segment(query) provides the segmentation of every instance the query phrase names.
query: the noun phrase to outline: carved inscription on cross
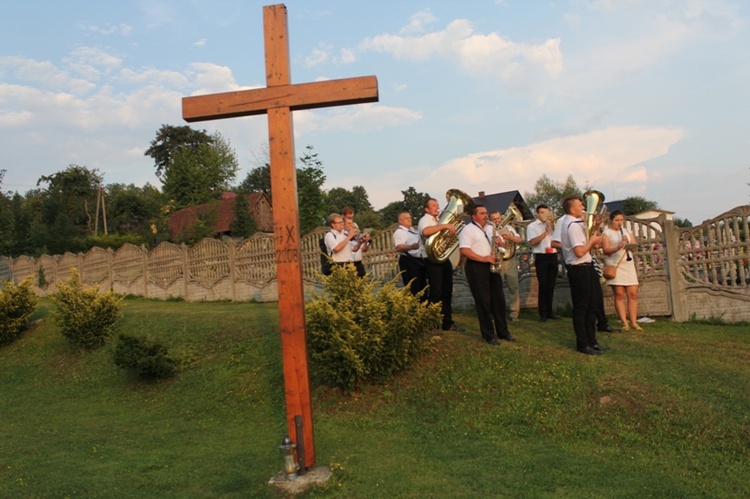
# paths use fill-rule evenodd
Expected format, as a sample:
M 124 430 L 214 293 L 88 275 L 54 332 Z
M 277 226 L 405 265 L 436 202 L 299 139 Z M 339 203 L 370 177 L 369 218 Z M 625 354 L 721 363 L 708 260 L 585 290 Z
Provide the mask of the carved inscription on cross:
M 287 420 L 289 434 L 294 440 L 296 433 L 295 416 L 302 416 L 304 441 L 295 443 L 304 447 L 304 467 L 312 467 L 315 462 L 315 453 L 308 373 L 300 237 L 292 115 L 290 111 L 378 101 L 377 78 L 370 76 L 292 85 L 290 76 L 287 19 L 286 7 L 282 4 L 263 7 L 266 76 L 267 88 L 182 98 L 183 118 L 190 122 L 263 114 L 268 114 L 271 182 L 283 364 Z

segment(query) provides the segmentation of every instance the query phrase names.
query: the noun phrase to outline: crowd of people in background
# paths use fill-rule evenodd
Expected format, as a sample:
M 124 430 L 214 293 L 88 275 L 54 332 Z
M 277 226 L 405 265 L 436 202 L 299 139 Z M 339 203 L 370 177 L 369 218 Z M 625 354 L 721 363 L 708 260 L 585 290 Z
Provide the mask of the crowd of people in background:
M 642 330 L 638 323 L 638 278 L 632 254 L 636 242 L 633 233 L 625 229 L 623 212 L 615 211 L 610 214 L 608 228 L 591 232 L 586 225 L 583 198 L 573 195 L 563 201 L 564 216 L 556 218 L 549 206 L 542 204 L 535 207 L 535 218 L 526 226 L 526 242 L 530 245 L 538 286 L 537 310 L 540 322 L 559 321 L 554 305 L 554 296 L 560 265 L 564 265 L 569 284 L 572 304 L 572 319 L 577 351 L 589 355 L 599 355 L 609 349 L 598 342 L 597 332 L 618 332 L 608 322 L 604 307 L 602 266 L 614 267 L 617 273 L 605 282 L 613 289 L 615 311 L 622 324 L 621 331 Z M 441 223 L 439 202 L 432 197 L 424 202 L 422 213 L 415 227 L 411 212 L 405 211 L 398 214 L 398 226 L 393 235 L 393 247 L 398 256 L 398 267 L 404 286 L 422 301 L 440 304 L 442 331 L 461 331 L 452 318 L 452 305 L 454 265 L 449 258 L 438 261 L 428 257 L 426 246 L 430 237 L 438 233 L 457 238 L 460 259 L 476 309 L 482 339 L 490 345 L 500 345 L 502 341 L 516 341 L 507 324 L 521 320 L 517 258 L 503 258 L 509 243 L 520 244 L 523 240 L 511 224 L 502 224 L 503 214 L 496 210 L 490 214 L 485 206 L 476 203 L 466 215 L 472 217 L 461 230 L 451 223 Z M 367 275 L 362 260 L 371 243 L 370 234 L 362 232 L 354 220 L 354 211 L 346 206 L 341 213 L 331 214 L 328 221 L 331 228 L 320 243 L 332 265 L 354 265 L 360 278 Z M 509 291 L 506 305 L 505 285 Z

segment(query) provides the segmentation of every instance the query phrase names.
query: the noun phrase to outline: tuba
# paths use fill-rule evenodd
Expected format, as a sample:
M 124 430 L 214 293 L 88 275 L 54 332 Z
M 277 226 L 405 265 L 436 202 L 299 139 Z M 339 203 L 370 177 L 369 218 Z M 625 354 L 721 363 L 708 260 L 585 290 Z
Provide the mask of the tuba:
M 496 229 L 498 232 L 510 223 L 514 221 L 522 221 L 524 218 L 522 213 L 518 207 L 513 203 L 511 201 L 506 211 L 504 218 L 497 224 Z M 503 255 L 503 260 L 509 260 L 514 257 L 516 249 L 516 243 L 512 241 L 506 241 L 506 251 Z
M 434 263 L 442 263 L 446 261 L 456 249 L 459 243 L 458 236 L 459 232 L 464 228 L 465 224 L 461 219 L 461 215 L 466 211 L 471 211 L 474 207 L 473 199 L 467 194 L 457 189 L 452 189 L 446 192 L 446 199 L 449 203 L 442 212 L 438 220 L 438 224 L 452 224 L 456 229 L 456 234 L 452 236 L 448 230 L 442 230 L 428 237 L 425 243 L 425 251 L 428 258 Z
M 585 208 L 584 215 L 584 221 L 586 229 L 586 233 L 589 238 L 594 235 L 594 233 L 600 230 L 604 220 L 607 209 L 604 205 L 605 196 L 599 191 L 591 189 L 585 192 L 582 196 Z

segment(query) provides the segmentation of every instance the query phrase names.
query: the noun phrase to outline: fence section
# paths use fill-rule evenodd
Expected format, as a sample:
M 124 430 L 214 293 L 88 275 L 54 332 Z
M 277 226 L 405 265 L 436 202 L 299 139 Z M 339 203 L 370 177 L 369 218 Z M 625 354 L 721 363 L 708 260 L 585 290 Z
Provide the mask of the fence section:
M 56 291 L 56 283 L 69 278 L 73 267 L 77 268 L 84 283 L 120 293 L 159 299 L 180 298 L 190 301 L 235 300 L 277 301 L 274 241 L 271 234 L 258 233 L 241 242 L 206 239 L 191 248 L 164 242 L 151 250 L 127 244 L 116 251 L 94 248 L 84 254 L 55 256 L 44 255 L 37 259 L 25 256 L 14 259 L 0 257 L 0 279 L 19 281 L 31 276 L 38 294 L 46 295 Z M 640 281 L 639 308 L 643 315 L 670 316 L 677 320 L 718 317 L 731 321 L 750 320 L 750 269 L 748 261 L 750 206 L 740 206 L 696 227 L 678 229 L 663 215 L 653 219 L 644 220 L 627 217 L 625 226 L 635 234 L 639 248 L 633 252 Z M 397 260 L 392 241 L 395 224 L 374 234 L 369 251 L 364 254 L 364 263 L 369 273 L 382 281 L 397 278 Z M 329 229 L 320 227 L 301 238 L 303 279 L 306 291 L 319 290 L 320 249 L 319 241 Z M 516 247 L 522 307 L 536 307 L 536 281 L 528 244 Z M 453 303 L 458 307 L 474 305 L 461 268 L 456 271 Z M 570 299 L 562 264 L 554 306 L 566 307 Z M 613 311 L 611 291 L 604 285 L 608 313 Z M 524 240 L 527 222 L 513 223 Z

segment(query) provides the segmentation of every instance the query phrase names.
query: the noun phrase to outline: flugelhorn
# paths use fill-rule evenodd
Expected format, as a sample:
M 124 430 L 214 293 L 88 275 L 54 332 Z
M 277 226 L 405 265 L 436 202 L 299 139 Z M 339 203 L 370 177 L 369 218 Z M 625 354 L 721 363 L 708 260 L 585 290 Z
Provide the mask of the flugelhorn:
M 607 209 L 604 203 L 605 198 L 604 194 L 597 190 L 589 189 L 582 196 L 585 208 L 584 215 L 584 220 L 587 236 L 591 237 L 600 230 L 606 216 L 605 216 Z
M 458 235 L 465 225 L 461 218 L 464 212 L 469 212 L 473 211 L 475 205 L 472 198 L 467 194 L 457 189 L 450 189 L 446 194 L 447 205 L 440 215 L 438 221 L 438 225 L 447 224 L 453 225 L 456 229 L 455 235 L 450 234 L 449 230 L 445 229 L 438 232 L 428 237 L 425 243 L 425 251 L 428 258 L 435 263 L 442 263 L 446 261 L 457 248 L 459 243 Z
M 514 221 L 522 221 L 524 217 L 521 211 L 515 204 L 511 202 L 506 211 L 504 218 L 497 224 L 496 229 L 499 232 L 510 223 Z M 514 257 L 516 249 L 516 244 L 514 241 L 506 240 L 506 246 L 505 248 L 506 252 L 502 255 L 503 260 L 509 260 Z

